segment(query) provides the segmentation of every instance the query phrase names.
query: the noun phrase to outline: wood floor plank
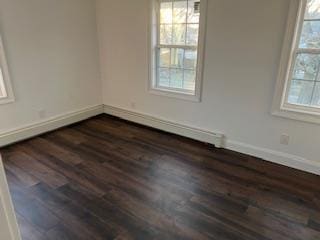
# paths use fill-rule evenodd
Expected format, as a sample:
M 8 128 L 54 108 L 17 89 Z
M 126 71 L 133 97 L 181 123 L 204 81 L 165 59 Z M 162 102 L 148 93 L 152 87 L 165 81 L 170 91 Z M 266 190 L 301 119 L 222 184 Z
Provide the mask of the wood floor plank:
M 57 145 L 43 138 L 36 138 L 34 139 L 29 141 L 29 144 L 38 148 L 42 149 L 42 151 L 44 151 L 48 154 L 54 154 L 54 156 L 67 163 L 72 165 L 76 165 L 82 162 L 83 160 L 77 154 L 73 154 L 73 153 L 66 150 L 64 148 Z
M 68 183 L 68 180 L 62 175 L 55 171 L 33 158 L 28 156 L 27 154 L 18 151 L 9 158 L 10 162 L 11 161 L 22 169 L 24 169 L 30 174 L 34 176 L 42 181 L 46 183 L 50 186 L 54 188 L 57 188 L 64 185 Z
M 59 223 L 59 219 L 45 206 L 35 199 L 27 195 L 22 191 L 16 190 L 12 191 L 11 192 L 14 205 L 16 211 L 27 220 L 35 225 L 40 229 L 43 231 L 46 231 L 57 225 Z
M 61 220 L 61 224 L 66 228 L 70 230 L 74 235 L 78 236 L 79 239 L 94 239 L 101 240 L 114 239 L 122 229 L 118 229 L 114 223 L 104 221 L 85 209 L 83 206 L 80 206 L 73 202 L 68 204 L 65 208 L 57 210 L 55 213 Z
M 16 214 L 17 219 L 19 228 L 20 231 L 22 236 L 22 240 L 45 240 L 46 238 L 44 233 L 36 226 L 28 221 L 23 217 L 19 214 Z
M 45 236 L 47 240 L 72 240 L 79 239 L 83 239 L 85 238 L 81 238 L 82 234 L 81 235 L 80 237 L 73 233 L 73 232 L 69 230 L 69 228 L 59 224 L 55 227 L 51 229 L 45 234 L 47 236 Z
M 72 182 L 76 183 L 81 186 L 82 186 L 92 193 L 98 196 L 103 196 L 106 192 L 96 184 L 93 176 L 87 174 L 81 171 L 77 168 L 59 160 L 59 159 L 49 155 L 46 155 L 41 149 L 37 149 L 28 145 L 29 144 L 23 144 L 25 145 L 17 146 L 17 148 L 22 151 L 30 157 L 38 161 L 40 161 L 48 167 L 55 170 L 68 179 Z M 63 186 L 65 185 L 60 185 Z
M 7 161 L 5 165 L 5 169 L 6 171 L 10 171 L 13 174 L 27 187 L 33 186 L 41 182 L 40 181 L 40 180 L 26 172 L 26 171 L 20 168 L 16 165 L 10 161 Z

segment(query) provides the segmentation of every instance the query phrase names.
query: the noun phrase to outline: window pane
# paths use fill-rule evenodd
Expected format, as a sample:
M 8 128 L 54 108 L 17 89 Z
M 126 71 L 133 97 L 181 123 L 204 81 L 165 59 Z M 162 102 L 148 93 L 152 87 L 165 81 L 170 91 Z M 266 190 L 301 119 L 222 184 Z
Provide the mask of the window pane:
M 2 70 L 0 67 L 0 98 L 8 97 L 7 96 L 7 94 L 5 90 L 4 84 L 3 73 L 2 75 Z
M 170 81 L 170 87 L 175 88 L 182 88 L 183 86 L 183 70 L 175 69 L 171 69 L 170 76 L 171 76 Z
M 173 16 L 173 23 L 186 23 L 187 11 L 187 1 L 174 1 Z
M 184 24 L 175 24 L 173 27 L 173 45 L 185 45 L 186 39 L 185 40 L 186 30 L 186 25 Z
M 301 35 L 300 43 L 299 47 L 302 48 L 320 48 L 320 21 L 306 21 L 303 23 L 303 27 Z
M 172 2 L 168 1 L 170 2 L 161 2 L 160 7 L 160 23 L 164 24 L 162 23 L 172 24 Z
M 184 62 L 184 68 L 187 69 L 196 69 L 197 63 L 197 51 L 195 50 L 187 50 L 185 51 Z
M 312 104 L 313 106 L 320 107 L 320 82 L 317 82 L 315 86 L 313 95 Z
M 170 49 L 168 48 L 161 48 L 159 51 L 159 61 L 160 67 L 170 67 Z
M 313 90 L 314 82 L 308 81 L 299 81 L 293 80 L 291 83 L 288 99 L 288 102 L 292 104 L 297 104 L 310 105 L 311 103 L 312 94 Z
M 172 25 L 161 25 L 160 28 L 160 44 L 172 44 Z
M 195 89 L 196 72 L 191 70 L 185 70 L 184 73 L 184 85 L 183 87 L 184 89 L 194 91 Z
M 183 49 L 174 48 L 172 49 L 171 50 L 171 67 L 178 68 L 183 68 L 184 51 Z
M 189 0 L 188 3 L 188 17 L 187 22 L 190 23 L 199 23 L 200 19 L 199 21 L 200 13 L 199 8 L 196 7 L 199 6 L 199 0 Z
M 158 81 L 159 86 L 164 87 L 170 87 L 170 70 L 167 68 L 159 68 L 159 83 Z
M 197 45 L 198 43 L 198 39 L 199 25 L 197 24 L 188 24 L 187 31 L 187 39 L 186 41 L 187 45 Z
M 294 79 L 314 80 L 315 80 L 317 74 L 319 63 L 319 55 L 311 54 L 298 54 L 295 65 L 293 76 Z
M 305 19 L 320 19 L 320 0 L 308 0 L 307 5 L 307 6 L 305 14 Z

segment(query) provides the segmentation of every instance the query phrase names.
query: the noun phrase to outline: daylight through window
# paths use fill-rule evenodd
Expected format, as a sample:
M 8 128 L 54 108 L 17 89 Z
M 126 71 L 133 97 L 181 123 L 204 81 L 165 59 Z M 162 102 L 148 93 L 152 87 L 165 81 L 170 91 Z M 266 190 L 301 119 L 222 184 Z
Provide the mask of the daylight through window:
M 189 94 L 195 94 L 198 73 L 199 61 L 198 61 L 200 22 L 200 0 L 159 0 L 157 29 L 156 60 L 156 82 L 154 87 L 160 89 L 174 90 L 178 92 Z

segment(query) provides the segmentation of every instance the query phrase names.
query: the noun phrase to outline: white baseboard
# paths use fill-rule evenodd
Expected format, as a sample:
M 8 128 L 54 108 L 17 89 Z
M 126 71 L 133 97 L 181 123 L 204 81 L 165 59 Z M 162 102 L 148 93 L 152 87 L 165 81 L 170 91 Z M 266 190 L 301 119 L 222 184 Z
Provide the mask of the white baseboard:
M 173 122 L 147 115 L 120 108 L 104 105 L 104 112 L 107 114 L 119 117 L 123 119 L 127 120 L 158 129 L 168 132 L 172 133 L 197 140 L 215 145 L 218 148 L 222 146 L 223 138 L 223 134 L 218 133 L 214 133 L 209 131 L 187 126 Z
M 138 113 L 125 109 L 105 105 L 104 108 L 105 113 L 125 119 L 134 122 L 152 127 L 169 132 L 184 136 L 204 142 L 207 142 L 216 145 L 216 147 L 220 147 L 256 157 L 260 158 L 267 161 L 315 174 L 320 175 L 320 162 L 313 161 L 294 155 L 282 152 L 255 146 L 237 141 L 227 140 L 223 141 L 225 137 L 221 134 L 213 133 L 209 131 L 201 130 L 190 127 L 161 119 L 140 113 Z
M 95 106 L 86 108 L 58 116 L 36 123 L 18 128 L 10 130 L 7 132 L 0 134 L 0 147 L 1 147 L 23 140 L 36 136 L 40 134 L 54 130 L 89 118 L 103 113 L 103 105 L 97 105 Z
M 320 162 L 313 161 L 302 157 L 286 153 L 265 148 L 263 148 L 244 143 L 230 140 L 226 140 L 224 148 L 245 154 L 260 158 L 264 160 L 282 165 L 300 170 L 311 173 L 315 174 L 320 175 Z

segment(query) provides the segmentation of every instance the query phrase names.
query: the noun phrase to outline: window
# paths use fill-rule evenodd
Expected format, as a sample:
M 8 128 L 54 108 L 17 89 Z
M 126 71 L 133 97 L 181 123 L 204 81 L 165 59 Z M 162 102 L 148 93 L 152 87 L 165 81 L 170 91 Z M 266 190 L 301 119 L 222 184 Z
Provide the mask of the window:
M 152 91 L 169 96 L 180 97 L 193 100 L 200 100 L 200 95 L 202 71 L 202 62 L 204 46 L 204 33 L 205 29 L 204 25 L 205 21 L 206 0 L 155 0 L 153 17 L 152 32 L 152 74 L 151 78 L 152 82 Z
M 274 114 L 296 119 L 316 122 L 320 122 L 320 0 L 301 0 L 297 1 L 292 1 L 288 22 L 286 37 L 283 49 L 280 71 L 274 105 Z
M 0 104 L 3 104 L 8 103 L 14 101 L 14 98 L 11 85 L 9 78 L 9 74 L 3 46 L 2 41 L 0 36 Z

